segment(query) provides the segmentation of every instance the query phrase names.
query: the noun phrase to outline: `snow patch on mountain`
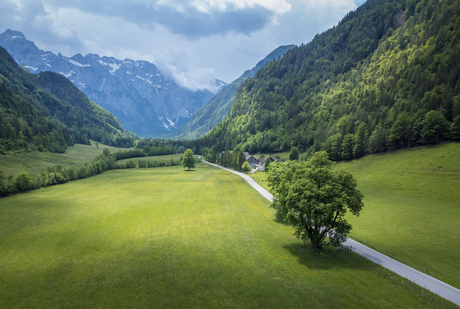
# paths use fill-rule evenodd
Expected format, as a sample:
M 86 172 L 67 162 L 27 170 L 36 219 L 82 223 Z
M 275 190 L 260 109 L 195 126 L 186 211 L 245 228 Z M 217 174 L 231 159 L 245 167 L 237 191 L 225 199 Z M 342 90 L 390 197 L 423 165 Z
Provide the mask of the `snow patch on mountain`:
M 74 60 L 70 59 L 68 59 L 69 62 L 77 66 L 82 67 L 90 67 L 92 66 L 88 64 L 84 65 Z

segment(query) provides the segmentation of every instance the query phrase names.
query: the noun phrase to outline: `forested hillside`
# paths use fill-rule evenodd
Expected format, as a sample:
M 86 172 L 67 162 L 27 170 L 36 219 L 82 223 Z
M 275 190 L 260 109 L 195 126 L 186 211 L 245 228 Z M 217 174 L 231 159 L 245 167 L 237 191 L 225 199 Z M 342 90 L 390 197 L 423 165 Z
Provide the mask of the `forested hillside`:
M 279 46 L 262 60 L 258 62 L 254 68 L 246 71 L 237 79 L 226 86 L 212 98 L 193 115 L 190 121 L 171 134 L 172 137 L 177 138 L 196 139 L 206 134 L 229 114 L 234 102 L 235 95 L 239 86 L 248 78 L 254 76 L 260 68 L 261 68 L 268 62 L 283 56 L 286 52 L 295 47 L 295 45 Z
M 64 152 L 66 147 L 75 143 L 89 144 L 89 139 L 113 146 L 132 147 L 134 134 L 123 129 L 118 120 L 111 114 L 87 98 L 84 94 L 62 75 L 50 72 L 43 72 L 38 75 L 32 74 L 22 69 L 4 49 L 0 47 L 0 152 L 15 150 L 34 150 L 56 152 Z
M 215 152 L 229 149 L 268 152 L 283 151 L 295 146 L 309 154 L 322 149 L 327 150 L 333 160 L 357 158 L 365 154 L 421 144 L 436 143 L 445 139 L 460 139 L 460 2 L 453 0 L 369 0 L 355 11 L 350 13 L 335 27 L 315 37 L 312 42 L 292 50 L 279 60 L 273 60 L 261 69 L 254 77 L 245 81 L 238 90 L 233 107 L 228 117 L 197 143 L 202 147 L 212 147 Z

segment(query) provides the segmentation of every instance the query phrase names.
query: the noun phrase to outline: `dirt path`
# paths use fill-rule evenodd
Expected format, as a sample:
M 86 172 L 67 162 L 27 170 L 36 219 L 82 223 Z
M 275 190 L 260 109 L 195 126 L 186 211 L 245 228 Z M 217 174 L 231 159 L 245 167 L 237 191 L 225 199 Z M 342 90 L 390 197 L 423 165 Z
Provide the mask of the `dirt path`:
M 410 267 L 395 260 L 360 243 L 348 238 L 344 245 L 352 248 L 352 250 L 366 258 L 388 269 L 426 289 L 460 306 L 460 290 Z M 203 161 L 204 162 L 211 165 L 225 170 L 244 178 L 250 185 L 271 202 L 273 201 L 273 196 L 250 177 L 242 173 L 237 172 L 233 170 L 222 167 L 218 165 Z

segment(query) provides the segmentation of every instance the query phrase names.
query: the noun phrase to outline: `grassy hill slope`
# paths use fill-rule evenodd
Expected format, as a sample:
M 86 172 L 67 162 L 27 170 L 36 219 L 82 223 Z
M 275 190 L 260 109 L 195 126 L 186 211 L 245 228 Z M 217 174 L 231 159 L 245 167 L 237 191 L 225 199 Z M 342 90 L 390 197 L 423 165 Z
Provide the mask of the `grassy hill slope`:
M 450 143 L 440 145 L 416 148 L 408 150 L 365 157 L 359 160 L 339 163 L 337 168 L 351 172 L 358 182 L 358 187 L 365 196 L 363 209 L 359 217 L 349 216 L 349 222 L 354 226 L 350 237 L 377 250 L 455 287 L 460 288 L 460 234 L 459 226 L 460 210 L 460 143 Z
M 347 218 L 353 227 L 350 237 L 368 246 L 418 270 L 456 287 L 460 289 L 460 247 L 456 245 L 460 242 L 460 233 L 458 221 L 460 217 L 460 150 L 460 143 L 446 143 L 438 145 L 420 147 L 377 155 L 370 155 L 357 160 L 339 162 L 335 168 L 351 172 L 358 183 L 358 189 L 365 195 L 364 206 L 359 218 L 351 215 Z M 259 172 L 250 176 L 269 191 L 265 173 Z
M 268 208 L 269 203 L 242 179 L 230 173 L 200 163 L 195 172 L 187 172 L 181 167 L 158 168 L 153 170 L 114 170 L 91 178 L 1 199 L 0 216 L 0 307 L 18 307 L 37 308 L 61 306 L 110 308 L 117 307 L 175 307 L 226 308 L 297 308 L 301 307 L 328 308 L 334 307 L 379 308 L 413 307 L 454 308 L 452 304 L 352 252 L 334 252 L 327 250 L 319 254 L 299 251 L 300 242 L 293 239 L 291 227 L 273 221 L 273 211 Z
M 22 172 L 35 173 L 39 173 L 44 169 L 54 166 L 58 164 L 75 168 L 80 168 L 86 163 L 93 161 L 98 155 L 102 154 L 104 149 L 108 149 L 111 153 L 128 150 L 128 148 L 120 148 L 99 144 L 97 148 L 93 140 L 90 145 L 76 144 L 73 146 L 69 146 L 64 153 L 36 152 L 22 152 L 10 154 L 0 155 L 0 171 L 4 172 L 7 175 L 16 175 Z

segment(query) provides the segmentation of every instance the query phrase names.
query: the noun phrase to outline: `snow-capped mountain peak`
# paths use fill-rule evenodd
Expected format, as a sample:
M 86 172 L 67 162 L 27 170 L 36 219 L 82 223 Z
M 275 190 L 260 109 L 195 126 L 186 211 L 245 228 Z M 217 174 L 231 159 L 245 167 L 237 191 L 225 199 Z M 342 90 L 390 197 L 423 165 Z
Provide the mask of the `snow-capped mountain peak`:
M 208 101 L 215 94 L 207 90 L 192 91 L 177 84 L 168 76 L 163 74 L 154 64 L 143 60 L 137 61 L 129 59 L 120 60 L 113 57 L 100 56 L 96 54 L 88 54 L 84 56 L 80 54 L 69 57 L 38 49 L 32 41 L 27 40 L 21 32 L 6 30 L 0 37 L 0 45 L 4 47 L 16 61 L 33 73 L 38 73 L 42 71 L 51 71 L 62 74 L 69 79 L 92 100 L 118 117 L 123 127 L 140 135 L 157 135 L 170 132 L 188 121 L 192 114 Z M 217 79 L 214 86 L 220 91 L 226 84 Z

